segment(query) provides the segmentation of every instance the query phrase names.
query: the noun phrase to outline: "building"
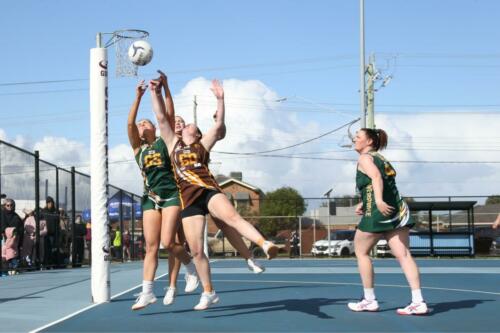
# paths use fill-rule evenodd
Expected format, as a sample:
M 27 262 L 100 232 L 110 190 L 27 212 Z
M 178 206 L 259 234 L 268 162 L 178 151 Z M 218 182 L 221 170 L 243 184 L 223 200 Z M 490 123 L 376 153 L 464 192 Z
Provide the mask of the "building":
M 261 199 L 263 198 L 264 194 L 259 188 L 255 186 L 243 181 L 243 177 L 241 172 L 231 172 L 229 176 L 219 175 L 215 178 L 223 192 L 243 217 L 259 215 L 260 213 L 260 209 Z M 208 233 L 215 233 L 218 229 L 215 225 L 210 217 L 208 219 Z

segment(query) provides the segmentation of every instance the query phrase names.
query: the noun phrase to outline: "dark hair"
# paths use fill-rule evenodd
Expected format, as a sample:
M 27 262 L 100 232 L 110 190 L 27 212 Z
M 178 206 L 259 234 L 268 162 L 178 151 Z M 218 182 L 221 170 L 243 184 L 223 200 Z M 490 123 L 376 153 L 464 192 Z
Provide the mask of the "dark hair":
M 197 126 L 197 134 L 199 135 L 199 139 L 201 139 L 203 135 L 203 134 L 199 128 Z
M 387 147 L 388 139 L 387 133 L 383 130 L 381 129 L 377 129 L 363 128 L 360 130 L 364 131 L 367 137 L 372 140 L 372 148 L 376 151 L 382 150 L 386 148 Z

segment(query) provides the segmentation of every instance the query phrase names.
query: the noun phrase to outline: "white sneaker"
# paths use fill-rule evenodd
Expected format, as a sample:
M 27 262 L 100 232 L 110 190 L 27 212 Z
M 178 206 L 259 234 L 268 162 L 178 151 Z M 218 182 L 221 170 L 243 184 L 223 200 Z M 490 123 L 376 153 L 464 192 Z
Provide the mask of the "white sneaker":
M 254 259 L 252 258 L 250 258 L 246 260 L 249 270 L 257 274 L 263 273 L 265 271 L 265 267 L 264 267 L 258 262 Z
M 155 303 L 157 300 L 154 294 L 152 293 L 146 293 L 140 292 L 142 293 L 136 294 L 133 296 L 138 296 L 134 304 L 131 309 L 134 310 L 139 310 L 144 308 L 151 304 Z
M 207 309 L 210 305 L 217 303 L 219 301 L 219 297 L 216 295 L 215 291 L 213 291 L 209 293 L 207 292 L 203 292 L 200 299 L 199 303 L 194 307 L 194 310 L 203 310 Z
M 375 300 L 369 301 L 363 298 L 361 301 L 348 303 L 348 306 L 350 310 L 357 312 L 367 311 L 374 312 L 379 310 L 379 306 L 377 300 Z
M 262 247 L 264 252 L 269 260 L 274 258 L 277 256 L 279 248 L 278 250 L 278 248 L 275 244 L 269 241 L 265 241 Z
M 186 272 L 185 277 L 186 284 L 185 288 L 185 292 L 188 293 L 190 293 L 196 290 L 199 284 L 199 280 L 197 275 L 196 273 L 192 274 L 190 274 Z
M 163 304 L 166 305 L 171 305 L 174 301 L 176 294 L 176 288 L 172 287 L 169 287 L 165 289 L 167 290 L 163 299 Z
M 404 308 L 400 308 L 396 310 L 399 315 L 423 315 L 429 313 L 428 308 L 425 302 L 417 303 L 413 303 L 413 302 Z

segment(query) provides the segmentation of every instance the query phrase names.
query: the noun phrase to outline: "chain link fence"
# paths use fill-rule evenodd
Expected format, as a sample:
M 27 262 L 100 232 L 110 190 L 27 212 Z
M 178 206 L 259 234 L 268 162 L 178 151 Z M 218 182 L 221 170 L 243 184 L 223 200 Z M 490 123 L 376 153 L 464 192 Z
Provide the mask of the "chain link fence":
M 266 202 L 265 196 L 257 200 L 248 199 L 247 203 L 232 201 L 241 215 L 250 222 L 266 237 L 274 241 L 280 249 L 280 256 L 293 257 L 345 257 L 354 256 L 354 235 L 361 217 L 355 214 L 356 205 L 361 202 L 359 197 L 324 198 L 304 198 L 305 211 L 293 207 L 303 207 L 300 202 L 289 204 L 286 213 L 282 209 L 285 201 Z M 450 197 L 417 197 L 405 198 L 409 206 L 412 219 L 415 225 L 410 232 L 410 249 L 415 256 L 500 256 L 500 230 L 491 228 L 500 211 L 500 197 L 490 196 Z M 209 251 L 212 256 L 228 256 L 243 255 L 238 249 L 209 218 Z M 373 256 L 381 257 L 392 256 L 386 240 L 382 238 L 373 249 Z M 276 215 L 265 215 L 261 208 L 267 206 L 275 206 Z M 262 252 L 245 240 L 254 256 L 263 256 Z M 260 207 L 249 214 L 248 207 Z
M 2 196 L 2 213 L 0 217 L 2 236 L 2 260 L 0 264 L 0 272 L 12 274 L 16 271 L 74 267 L 91 264 L 90 176 L 77 171 L 73 168 L 68 170 L 41 159 L 37 151 L 31 152 L 0 140 L 0 192 Z M 142 239 L 142 214 L 139 196 L 116 187 L 109 185 L 108 209 L 109 213 L 111 247 L 114 261 L 142 260 L 144 251 L 144 243 Z M 15 203 L 14 211 L 20 219 L 6 209 L 5 203 L 13 199 Z M 13 238 L 7 239 L 6 230 L 13 227 Z

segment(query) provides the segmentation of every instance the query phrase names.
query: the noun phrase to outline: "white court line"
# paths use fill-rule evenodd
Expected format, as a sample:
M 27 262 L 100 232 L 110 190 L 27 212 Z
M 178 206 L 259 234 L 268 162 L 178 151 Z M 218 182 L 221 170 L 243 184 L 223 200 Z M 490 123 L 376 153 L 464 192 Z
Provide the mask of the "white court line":
M 73 317 L 79 314 L 95 307 L 107 303 L 95 303 L 97 304 L 92 304 L 84 308 L 70 314 L 57 320 L 35 329 L 31 331 L 28 332 L 30 333 L 35 333 L 52 326 Z M 110 300 L 112 300 L 142 286 L 142 283 L 135 286 L 117 294 L 111 297 Z M 167 275 L 168 275 L 168 273 L 164 273 L 166 274 L 161 275 L 156 278 L 155 277 L 155 281 Z
M 36 333 L 42 330 L 59 323 L 75 316 L 79 314 L 95 307 L 99 305 L 105 304 L 107 303 L 100 303 L 96 304 L 92 304 L 84 308 L 70 314 L 57 320 L 35 329 L 31 331 L 28 332 L 30 333 Z M 112 300 L 120 296 L 129 292 L 142 286 L 142 282 L 141 284 L 135 286 L 117 294 L 111 297 L 110 300 Z M 165 276 L 169 273 L 165 273 L 155 278 L 155 281 L 160 279 Z M 210 263 L 216 262 L 219 260 L 215 259 L 217 260 L 210 260 Z
M 333 282 L 328 282 L 306 281 L 300 281 L 286 280 L 282 281 L 276 280 L 223 280 L 217 279 L 212 282 L 237 282 L 260 283 L 280 283 L 282 284 L 287 283 L 304 284 L 327 285 L 342 285 L 359 286 L 363 285 L 360 283 L 355 283 Z M 500 296 L 500 292 L 492 292 L 476 290 L 460 289 L 447 288 L 433 287 L 421 287 L 421 289 L 438 290 L 450 291 L 461 292 L 468 292 L 473 293 L 486 294 Z M 376 287 L 383 287 L 406 288 L 410 287 L 407 285 L 398 285 L 380 284 L 376 284 Z

